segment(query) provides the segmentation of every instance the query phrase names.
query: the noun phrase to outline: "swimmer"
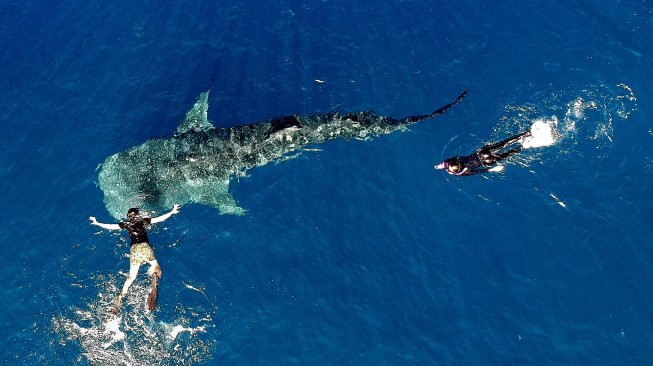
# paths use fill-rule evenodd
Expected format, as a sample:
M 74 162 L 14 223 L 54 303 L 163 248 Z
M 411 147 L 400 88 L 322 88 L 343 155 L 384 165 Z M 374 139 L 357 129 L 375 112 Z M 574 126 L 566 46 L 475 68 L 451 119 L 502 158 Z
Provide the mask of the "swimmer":
M 511 137 L 502 141 L 484 146 L 473 154 L 466 156 L 455 156 L 447 159 L 433 167 L 436 169 L 444 169 L 449 174 L 461 176 L 468 176 L 488 172 L 495 172 L 503 170 L 503 166 L 497 163 L 502 160 L 521 151 L 524 147 L 522 145 L 523 140 L 532 135 L 530 130 Z M 514 145 L 518 146 L 510 148 Z
M 117 224 L 106 224 L 98 222 L 94 216 L 89 217 L 90 223 L 108 230 L 119 230 L 123 229 L 128 232 L 131 240 L 130 259 L 130 269 L 129 274 L 111 312 L 117 315 L 120 311 L 121 301 L 126 294 L 133 281 L 136 279 L 140 266 L 145 263 L 151 264 L 147 274 L 152 275 L 152 283 L 150 292 L 147 301 L 147 307 L 151 312 L 156 306 L 158 298 L 158 280 L 162 274 L 161 268 L 154 255 L 154 251 L 149 242 L 146 229 L 149 225 L 162 222 L 179 212 L 179 205 L 175 204 L 170 212 L 155 218 L 145 217 L 140 214 L 138 208 L 130 208 L 127 213 L 128 221 L 120 222 Z

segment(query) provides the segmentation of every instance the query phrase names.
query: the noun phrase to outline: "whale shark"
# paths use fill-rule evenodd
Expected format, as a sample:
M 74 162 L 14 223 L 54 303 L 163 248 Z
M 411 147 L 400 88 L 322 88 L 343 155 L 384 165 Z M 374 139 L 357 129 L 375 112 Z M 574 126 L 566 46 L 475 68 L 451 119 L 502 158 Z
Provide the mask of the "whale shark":
M 104 203 L 109 213 L 116 219 L 124 218 L 130 207 L 137 207 L 150 212 L 159 212 L 176 204 L 196 203 L 216 207 L 221 214 L 243 214 L 247 211 L 240 207 L 229 191 L 229 183 L 234 178 L 242 177 L 252 168 L 297 157 L 310 146 L 336 138 L 364 140 L 405 129 L 409 125 L 441 115 L 463 99 L 467 93 L 466 89 L 454 101 L 439 108 L 429 114 L 405 117 L 401 119 L 378 115 L 372 111 L 342 113 L 336 112 L 278 117 L 260 122 L 228 128 L 215 127 L 208 119 L 208 91 L 201 94 L 171 137 L 153 138 L 142 144 L 110 156 L 102 163 L 97 182 L 104 195 Z

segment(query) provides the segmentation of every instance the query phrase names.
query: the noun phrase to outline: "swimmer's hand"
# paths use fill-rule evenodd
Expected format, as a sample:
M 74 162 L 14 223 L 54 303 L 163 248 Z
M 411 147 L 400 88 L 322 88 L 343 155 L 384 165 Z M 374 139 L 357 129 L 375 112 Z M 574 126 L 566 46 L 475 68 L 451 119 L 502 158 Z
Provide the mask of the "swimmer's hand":
M 154 224 L 162 222 L 168 219 L 169 218 L 173 215 L 178 213 L 179 211 L 180 206 L 177 204 L 173 204 L 173 209 L 169 212 L 165 214 L 151 219 L 151 224 Z
M 92 216 L 89 217 L 90 223 L 90 224 L 95 225 L 99 224 L 98 223 L 96 219 L 96 217 Z
M 493 167 L 487 170 L 490 172 L 499 172 L 503 171 L 505 167 L 502 165 L 498 165 L 494 167 Z

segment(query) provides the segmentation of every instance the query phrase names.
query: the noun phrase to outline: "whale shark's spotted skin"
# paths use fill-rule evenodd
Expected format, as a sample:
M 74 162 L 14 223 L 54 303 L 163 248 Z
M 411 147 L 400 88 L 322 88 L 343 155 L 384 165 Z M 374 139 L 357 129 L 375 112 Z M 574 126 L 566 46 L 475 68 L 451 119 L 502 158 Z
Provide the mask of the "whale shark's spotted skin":
M 161 211 L 175 204 L 198 203 L 216 207 L 222 214 L 241 214 L 245 212 L 228 192 L 230 178 L 244 175 L 247 170 L 272 162 L 295 157 L 305 146 L 336 138 L 353 139 L 365 139 L 403 129 L 408 125 L 442 114 L 465 97 L 466 90 L 455 101 L 440 108 L 428 115 L 406 117 L 400 120 L 388 117 L 379 116 L 372 112 L 314 114 L 306 116 L 285 116 L 257 123 L 229 128 L 216 128 L 207 120 L 208 104 L 208 92 L 202 93 L 173 136 L 166 138 L 156 138 L 106 158 L 99 174 L 99 185 L 104 193 L 105 204 L 110 214 L 116 218 L 122 218 L 130 207 L 138 207 L 151 211 Z

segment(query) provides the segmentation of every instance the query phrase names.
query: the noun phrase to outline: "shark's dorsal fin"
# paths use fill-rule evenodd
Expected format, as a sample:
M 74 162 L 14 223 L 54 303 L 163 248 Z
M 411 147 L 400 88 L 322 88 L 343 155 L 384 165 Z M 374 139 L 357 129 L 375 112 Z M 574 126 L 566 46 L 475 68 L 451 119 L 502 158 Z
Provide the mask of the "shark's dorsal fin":
M 208 121 L 208 101 L 209 91 L 205 91 L 207 92 L 201 93 L 194 105 L 186 114 L 184 120 L 178 128 L 176 132 L 180 134 L 192 131 L 201 132 L 205 132 L 215 127 Z

